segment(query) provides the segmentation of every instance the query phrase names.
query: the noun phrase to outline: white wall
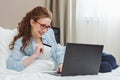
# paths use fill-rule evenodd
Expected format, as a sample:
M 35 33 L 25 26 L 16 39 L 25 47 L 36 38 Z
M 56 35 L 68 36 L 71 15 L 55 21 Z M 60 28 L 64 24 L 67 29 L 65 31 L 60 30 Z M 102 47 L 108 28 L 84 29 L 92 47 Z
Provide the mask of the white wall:
M 35 7 L 39 5 L 41 6 L 45 6 L 46 0 L 0 0 L 0 26 L 6 28 L 10 28 L 11 29 L 17 27 L 18 22 L 21 20 L 24 15 L 25 17 L 26 12 L 27 12 Z

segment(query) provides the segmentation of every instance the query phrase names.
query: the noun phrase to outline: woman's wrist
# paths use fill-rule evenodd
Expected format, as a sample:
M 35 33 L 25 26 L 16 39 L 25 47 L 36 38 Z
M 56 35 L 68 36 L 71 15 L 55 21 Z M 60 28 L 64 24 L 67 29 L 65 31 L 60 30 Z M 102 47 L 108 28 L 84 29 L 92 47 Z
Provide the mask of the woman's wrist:
M 34 53 L 31 57 L 31 58 L 36 59 L 37 57 Z

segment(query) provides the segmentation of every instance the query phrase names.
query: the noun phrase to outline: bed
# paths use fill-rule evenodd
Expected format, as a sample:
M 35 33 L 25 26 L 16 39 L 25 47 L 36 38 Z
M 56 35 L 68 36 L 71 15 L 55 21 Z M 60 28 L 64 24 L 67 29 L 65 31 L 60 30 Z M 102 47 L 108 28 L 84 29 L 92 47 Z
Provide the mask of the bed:
M 8 46 L 11 41 L 13 37 L 17 32 L 17 30 L 15 29 L 5 29 L 1 27 L 0 28 L 0 80 L 120 80 L 120 67 L 119 67 L 115 69 L 111 71 L 113 72 L 104 73 L 100 73 L 97 75 L 85 75 L 71 76 L 67 76 L 63 77 L 59 76 L 54 76 L 49 74 L 43 73 L 39 71 L 33 72 L 27 72 L 23 71 L 21 72 L 17 72 L 12 70 L 8 70 L 6 67 L 6 61 L 9 55 L 10 51 L 8 47 Z

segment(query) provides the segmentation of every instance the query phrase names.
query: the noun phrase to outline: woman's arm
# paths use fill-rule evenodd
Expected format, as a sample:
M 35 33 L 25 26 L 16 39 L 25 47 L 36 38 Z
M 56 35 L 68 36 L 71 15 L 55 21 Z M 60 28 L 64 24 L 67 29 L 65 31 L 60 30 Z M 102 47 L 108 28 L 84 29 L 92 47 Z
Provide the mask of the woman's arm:
M 52 46 L 53 50 L 52 48 L 53 57 L 56 61 L 59 66 L 62 62 L 63 63 L 64 56 L 65 52 L 65 47 L 64 47 L 59 44 L 57 44 L 55 37 L 55 35 L 52 29 L 50 29 L 49 34 L 49 35 L 51 39 L 50 41 L 51 41 Z
M 20 47 L 22 46 L 21 42 L 22 38 L 19 38 L 15 43 L 14 48 L 11 54 L 8 58 L 7 63 L 7 68 L 13 70 L 20 71 L 24 69 L 24 64 L 23 66 L 22 58 L 26 55 L 20 51 Z
M 62 71 L 62 66 L 65 52 L 65 47 L 62 46 L 57 44 L 56 40 L 55 39 L 55 35 L 52 29 L 50 29 L 46 35 L 50 37 L 50 39 L 48 38 L 50 40 L 48 40 L 50 43 L 52 47 L 52 56 L 55 61 L 56 61 L 58 66 L 57 71 L 60 72 Z
M 33 55 L 30 56 L 24 59 L 23 58 L 23 63 L 25 67 L 26 67 L 34 61 L 32 60 L 34 60 L 38 57 L 43 53 L 43 48 L 44 50 L 43 45 L 38 45 L 37 43 L 35 51 L 33 54 Z
M 8 57 L 7 64 L 7 68 L 12 70 L 21 71 L 22 70 L 27 66 L 33 62 L 33 60 L 37 58 L 40 54 L 40 50 L 41 46 L 37 45 L 36 48 L 36 49 L 33 55 L 30 56 L 26 55 L 24 54 L 26 53 L 22 53 L 20 50 L 21 45 L 22 47 L 22 41 L 21 43 L 22 39 L 23 38 L 19 38 L 15 43 L 14 48 L 11 55 Z M 23 59 L 25 56 L 28 56 L 27 58 Z M 26 52 L 28 51 L 27 49 Z M 30 52 L 32 52 L 31 50 Z

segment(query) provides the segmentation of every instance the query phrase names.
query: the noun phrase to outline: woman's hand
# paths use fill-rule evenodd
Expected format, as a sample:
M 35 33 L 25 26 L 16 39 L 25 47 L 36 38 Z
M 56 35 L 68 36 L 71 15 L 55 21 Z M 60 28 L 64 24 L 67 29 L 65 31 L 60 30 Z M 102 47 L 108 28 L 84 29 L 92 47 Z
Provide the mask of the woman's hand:
M 63 64 L 60 64 L 57 69 L 57 72 L 60 73 L 62 72 Z
M 43 55 L 44 49 L 44 48 L 43 44 L 36 44 L 35 54 L 34 52 L 33 56 L 35 56 L 36 58 L 39 57 L 42 53 Z

